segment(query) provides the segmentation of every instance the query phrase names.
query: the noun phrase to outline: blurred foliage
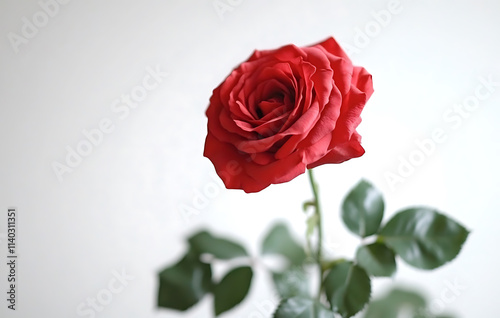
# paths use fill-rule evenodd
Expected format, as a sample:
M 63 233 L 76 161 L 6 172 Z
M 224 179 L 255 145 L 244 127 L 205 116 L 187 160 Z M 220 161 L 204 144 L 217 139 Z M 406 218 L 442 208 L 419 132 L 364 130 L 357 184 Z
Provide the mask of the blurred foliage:
M 278 257 L 284 261 L 285 267 L 279 270 L 269 270 L 272 281 L 281 301 L 274 314 L 276 318 L 333 318 L 339 315 L 343 318 L 349 318 L 362 311 L 362 318 L 452 318 L 452 316 L 436 316 L 429 310 L 426 299 L 417 292 L 405 289 L 395 288 L 382 297 L 370 301 L 372 280 L 377 277 L 392 277 L 397 271 L 397 258 L 416 268 L 429 270 L 442 266 L 457 256 L 469 233 L 462 225 L 434 209 L 426 207 L 410 207 L 396 213 L 383 225 L 384 206 L 383 195 L 367 181 L 362 180 L 346 195 L 341 207 L 341 218 L 348 229 L 363 241 L 358 248 L 354 260 L 336 259 L 323 259 L 319 244 L 315 259 L 311 258 L 310 236 L 316 231 L 320 231 L 321 224 L 316 186 L 312 181 L 315 199 L 304 204 L 305 213 L 311 207 L 315 207 L 315 213 L 307 217 L 306 245 L 295 239 L 285 224 L 276 223 L 264 237 L 259 258 Z M 189 309 L 208 294 L 213 295 L 214 302 L 213 313 L 217 316 L 232 309 L 246 298 L 251 287 L 254 262 L 243 245 L 230 239 L 216 236 L 203 229 L 187 239 L 189 248 L 184 256 L 176 263 L 159 272 L 158 307 L 183 311 Z M 317 264 L 321 279 L 318 295 L 311 294 L 307 268 Z M 212 271 L 214 262 L 226 262 L 230 268 L 220 280 L 213 279 Z M 365 243 L 367 237 L 371 243 Z

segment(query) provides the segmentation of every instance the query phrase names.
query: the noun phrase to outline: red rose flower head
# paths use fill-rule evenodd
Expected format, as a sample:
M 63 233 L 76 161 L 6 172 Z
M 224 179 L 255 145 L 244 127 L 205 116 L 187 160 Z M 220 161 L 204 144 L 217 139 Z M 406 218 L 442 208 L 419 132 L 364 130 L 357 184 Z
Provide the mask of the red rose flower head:
M 326 163 L 340 163 L 365 154 L 360 142 L 362 137 L 356 132 L 362 110 L 373 92 L 372 77 L 364 68 L 355 66 L 337 42 L 331 37 L 320 44 L 300 48 L 294 45 L 287 45 L 274 50 L 255 51 L 248 60 L 239 65 L 213 92 L 206 114 L 208 118 L 208 131 L 203 155 L 210 159 L 226 187 L 230 189 L 242 189 L 246 192 L 258 192 L 272 184 L 288 182 L 307 170 Z

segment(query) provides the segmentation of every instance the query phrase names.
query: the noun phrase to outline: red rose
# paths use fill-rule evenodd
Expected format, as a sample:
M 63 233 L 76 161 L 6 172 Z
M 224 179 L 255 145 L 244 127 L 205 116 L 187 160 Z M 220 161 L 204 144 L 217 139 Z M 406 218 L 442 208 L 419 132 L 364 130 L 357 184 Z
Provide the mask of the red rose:
M 361 137 L 355 130 L 361 121 L 360 114 L 373 91 L 371 75 L 363 68 L 354 66 L 343 50 L 332 37 L 321 43 L 303 48 L 289 45 L 273 50 L 255 51 L 249 59 L 237 67 L 213 92 L 206 114 L 208 118 L 208 131 L 203 155 L 211 160 L 227 188 L 242 189 L 246 192 L 257 192 L 273 184 L 287 182 L 311 168 L 328 163 L 339 163 L 364 155 L 364 150 L 360 143 Z

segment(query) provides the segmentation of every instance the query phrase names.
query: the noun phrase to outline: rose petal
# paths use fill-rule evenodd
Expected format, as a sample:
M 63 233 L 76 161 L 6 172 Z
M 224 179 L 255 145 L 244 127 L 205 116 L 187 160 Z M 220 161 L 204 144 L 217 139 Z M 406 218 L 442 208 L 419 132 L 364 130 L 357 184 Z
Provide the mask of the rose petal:
M 341 163 L 348 160 L 362 156 L 365 152 L 363 148 L 360 143 L 361 137 L 355 132 L 352 136 L 350 140 L 342 144 L 338 144 L 332 149 L 323 157 L 317 161 L 313 163 L 307 165 L 308 170 L 324 164 L 336 164 Z
M 366 93 L 366 100 L 368 100 L 374 92 L 372 80 L 372 75 L 367 72 L 363 67 L 354 67 L 353 71 L 352 80 L 352 84 L 362 92 Z
M 287 182 L 305 172 L 306 166 L 304 162 L 304 152 L 297 152 L 287 157 L 282 160 L 278 160 L 264 166 L 254 165 L 249 165 L 245 168 L 246 172 L 258 180 L 265 180 L 271 184 Z
M 222 143 L 211 135 L 209 133 L 206 138 L 205 145 L 204 156 L 210 159 L 216 169 L 217 173 L 228 189 L 242 189 L 248 193 L 260 191 L 270 185 L 269 182 L 253 178 L 252 176 L 245 172 L 244 166 L 245 167 L 250 164 L 246 159 L 247 157 L 242 156 L 232 145 L 226 143 Z
M 269 150 L 277 141 L 285 136 L 291 135 L 295 135 L 306 134 L 311 128 L 317 120 L 319 113 L 319 106 L 316 102 L 313 106 L 308 109 L 306 113 L 297 120 L 291 127 L 286 130 L 282 132 L 269 137 L 257 140 L 243 140 L 234 145 L 240 150 L 244 152 L 261 152 Z
M 340 46 L 336 40 L 332 37 L 330 37 L 325 40 L 317 44 L 313 45 L 314 46 L 320 46 L 324 48 L 327 52 L 333 55 L 337 56 L 346 60 L 350 61 L 350 59 L 345 52 Z

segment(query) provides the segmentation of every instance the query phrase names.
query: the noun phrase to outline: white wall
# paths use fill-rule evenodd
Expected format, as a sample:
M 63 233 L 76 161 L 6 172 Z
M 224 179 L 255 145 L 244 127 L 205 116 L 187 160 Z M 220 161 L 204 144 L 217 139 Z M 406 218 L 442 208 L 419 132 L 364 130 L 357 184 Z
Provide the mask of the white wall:
M 13 206 L 18 208 L 18 311 L 7 310 L 6 293 L 0 297 L 1 317 L 91 317 L 90 313 L 79 315 L 77 309 L 90 311 L 85 302 L 107 288 L 119 270 L 130 276 L 121 292 L 115 294 L 95 317 L 209 317 L 210 298 L 185 314 L 155 308 L 157 271 L 174 261 L 184 252 L 184 238 L 201 226 L 243 241 L 255 255 L 263 232 L 277 219 L 285 219 L 299 235 L 306 229 L 300 204 L 311 196 L 305 175 L 253 195 L 222 189 L 210 161 L 202 156 L 206 127 L 205 111 L 211 92 L 236 65 L 248 57 L 254 49 L 268 49 L 291 43 L 308 46 L 332 35 L 350 49 L 353 62 L 372 72 L 376 91 L 366 107 L 359 130 L 367 153 L 361 158 L 336 166 L 321 166 L 316 172 L 324 202 L 327 245 L 335 255 L 350 255 L 358 242 L 340 223 L 338 208 L 343 195 L 362 177 L 372 181 L 386 196 L 387 215 L 407 205 L 420 204 L 435 206 L 465 224 L 472 232 L 458 259 L 439 270 L 424 273 L 401 265 L 394 282 L 405 282 L 421 287 L 435 304 L 440 302 L 462 317 L 496 317 L 500 313 L 496 302 L 499 258 L 495 246 L 499 233 L 497 162 L 500 152 L 498 133 L 500 90 L 498 83 L 474 111 L 467 111 L 460 123 L 445 120 L 458 102 L 471 101 L 483 78 L 500 83 L 499 2 L 494 0 L 459 1 L 395 0 L 398 11 L 381 25 L 373 14 L 389 7 L 391 0 L 354 1 L 290 0 L 219 0 L 233 5 L 231 11 L 217 12 L 214 0 L 182 1 L 71 1 L 48 9 L 52 16 L 46 15 L 38 1 L 0 1 L 0 211 L 1 265 L 6 261 L 6 209 Z M 387 171 L 397 173 L 400 156 L 407 158 L 418 148 L 414 140 L 428 138 L 437 127 L 448 136 L 404 181 L 392 188 L 383 176 Z M 87 137 L 81 132 L 96 129 L 102 121 L 111 131 L 59 180 L 52 168 L 54 162 L 65 163 L 69 147 L 74 149 Z M 272 297 L 263 271 L 258 272 L 248 301 L 224 317 L 257 317 L 253 313 L 267 310 Z M 139 91 L 149 68 L 167 73 L 134 109 L 113 109 L 116 98 Z M 199 192 L 216 185 L 217 191 L 198 215 L 187 217 L 180 212 L 182 205 L 192 206 Z M 0 266 L 0 290 L 7 290 L 7 266 Z M 462 286 L 452 297 L 448 285 L 455 282 Z M 375 286 L 379 290 L 392 281 L 380 279 Z M 38 25 L 31 29 L 25 25 L 34 18 Z M 360 32 L 371 34 L 363 41 Z

